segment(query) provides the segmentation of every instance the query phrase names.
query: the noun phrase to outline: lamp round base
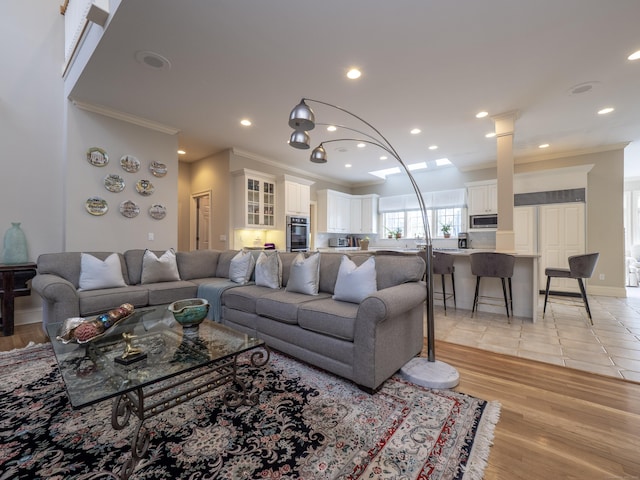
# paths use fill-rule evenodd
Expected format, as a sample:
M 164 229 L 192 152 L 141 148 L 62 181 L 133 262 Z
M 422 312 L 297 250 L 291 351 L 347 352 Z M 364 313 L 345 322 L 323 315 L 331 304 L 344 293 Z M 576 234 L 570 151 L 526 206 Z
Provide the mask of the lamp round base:
M 400 369 L 400 374 L 404 379 L 421 386 L 434 389 L 446 389 L 455 387 L 459 382 L 459 374 L 455 368 L 441 361 L 430 362 L 427 358 L 421 357 L 414 357 Z

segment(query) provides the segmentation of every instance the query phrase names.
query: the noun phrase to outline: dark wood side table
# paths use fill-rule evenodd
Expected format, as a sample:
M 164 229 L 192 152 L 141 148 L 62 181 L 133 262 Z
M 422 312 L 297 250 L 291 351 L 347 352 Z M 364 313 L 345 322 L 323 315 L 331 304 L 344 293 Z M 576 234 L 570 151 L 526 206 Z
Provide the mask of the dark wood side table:
M 11 336 L 14 332 L 14 301 L 15 297 L 30 295 L 31 291 L 27 282 L 33 278 L 36 274 L 36 263 L 25 263 L 9 265 L 0 264 L 0 295 L 2 299 L 1 311 L 2 315 L 2 332 L 4 336 Z

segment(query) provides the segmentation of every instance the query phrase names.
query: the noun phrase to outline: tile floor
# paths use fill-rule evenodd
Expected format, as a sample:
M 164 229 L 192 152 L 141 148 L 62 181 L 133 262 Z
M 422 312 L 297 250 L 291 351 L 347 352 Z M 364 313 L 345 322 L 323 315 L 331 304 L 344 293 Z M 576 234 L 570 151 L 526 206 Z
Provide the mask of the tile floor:
M 539 315 L 536 323 L 517 317 L 508 325 L 506 316 L 481 312 L 471 319 L 470 311 L 456 310 L 449 303 L 446 317 L 440 300 L 435 300 L 434 311 L 436 318 L 436 339 L 495 352 L 569 367 L 633 381 L 640 382 L 640 288 L 627 288 L 627 298 L 619 298 L 589 295 L 589 299 L 594 325 L 590 325 L 584 307 L 557 303 L 548 303 L 546 316 L 542 318 L 544 295 L 539 296 Z

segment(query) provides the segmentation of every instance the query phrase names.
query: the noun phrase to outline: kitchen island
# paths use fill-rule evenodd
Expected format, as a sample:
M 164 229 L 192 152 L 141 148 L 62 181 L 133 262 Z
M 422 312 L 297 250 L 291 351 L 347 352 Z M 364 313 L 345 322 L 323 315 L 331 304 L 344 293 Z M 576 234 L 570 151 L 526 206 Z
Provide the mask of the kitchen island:
M 516 258 L 512 280 L 513 300 L 513 316 L 536 322 L 538 311 L 539 286 L 538 277 L 538 263 L 539 255 L 527 254 L 521 254 L 508 252 Z M 475 290 L 476 278 L 471 272 L 469 255 L 475 252 L 493 252 L 497 250 L 483 249 L 440 249 L 434 248 L 435 251 L 454 255 L 455 279 L 457 308 L 472 311 Z M 480 296 L 496 297 L 498 305 L 478 304 L 478 312 L 488 312 L 505 315 L 506 323 L 506 315 L 503 300 L 502 284 L 499 278 L 486 278 L 481 281 L 480 290 Z M 368 251 L 372 253 L 381 250 L 389 250 L 417 254 L 420 250 L 413 248 L 370 247 Z M 442 302 L 437 293 L 442 291 L 441 276 L 437 274 L 434 279 L 435 302 L 436 306 Z M 347 254 L 362 251 L 357 248 L 327 248 L 321 250 Z M 451 292 L 450 276 L 445 276 L 447 292 Z

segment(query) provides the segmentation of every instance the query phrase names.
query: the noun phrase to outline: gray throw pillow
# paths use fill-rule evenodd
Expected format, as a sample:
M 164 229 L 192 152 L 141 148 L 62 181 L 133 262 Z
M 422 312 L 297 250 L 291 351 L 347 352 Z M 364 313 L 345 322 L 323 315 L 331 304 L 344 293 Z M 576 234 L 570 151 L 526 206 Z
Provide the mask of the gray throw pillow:
M 167 250 L 162 256 L 158 258 L 153 251 L 147 249 L 144 254 L 143 259 L 141 280 L 141 284 L 145 284 L 161 282 L 176 281 L 180 280 L 176 259 L 175 251 L 172 249 Z
M 79 280 L 79 290 L 93 290 L 106 288 L 125 287 L 126 285 L 122 273 L 122 268 L 120 259 L 117 253 L 112 253 L 103 261 L 90 254 L 81 253 L 81 270 Z
M 291 264 L 289 279 L 285 291 L 301 293 L 309 295 L 318 295 L 319 287 L 320 254 L 317 252 L 306 258 L 302 253 L 298 254 Z
M 279 289 L 282 284 L 282 263 L 277 252 L 268 253 L 260 252 L 255 267 L 255 281 L 256 285 L 263 286 L 275 289 Z
M 372 256 L 359 266 L 358 266 L 345 255 L 342 257 L 334 290 L 333 299 L 358 304 L 368 296 L 376 292 L 377 288 L 375 258 Z
M 229 271 L 229 279 L 235 283 L 244 284 L 249 281 L 253 272 L 255 265 L 255 260 L 252 254 L 247 251 L 240 251 L 231 260 Z

